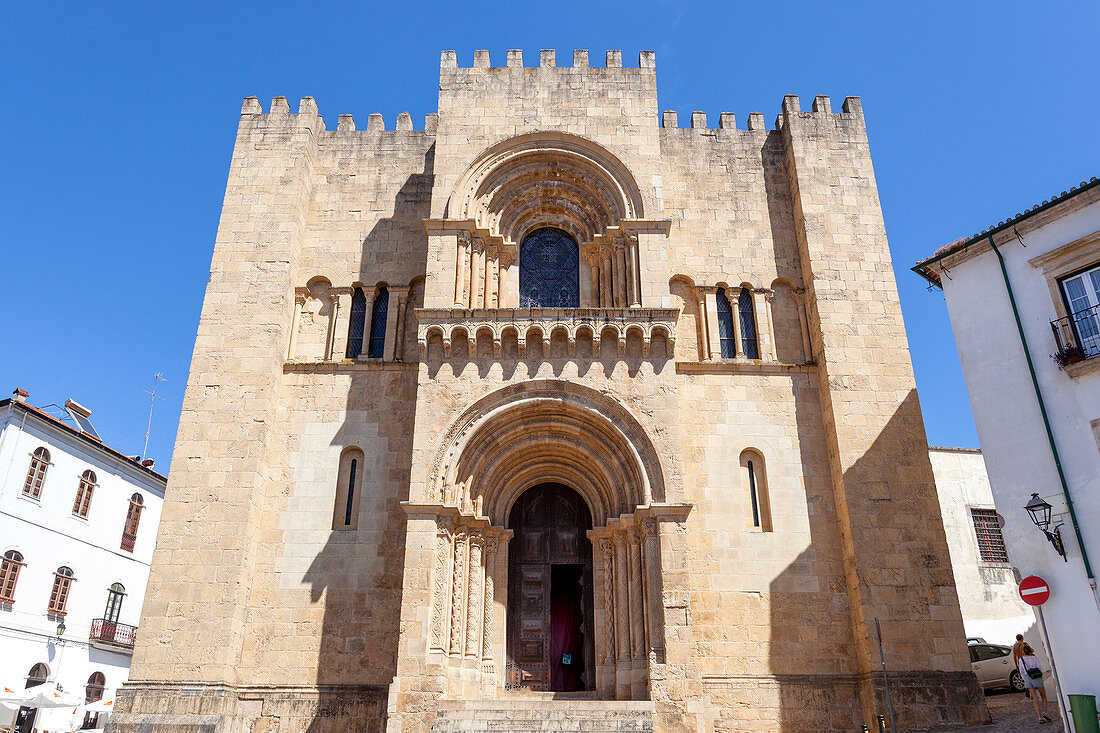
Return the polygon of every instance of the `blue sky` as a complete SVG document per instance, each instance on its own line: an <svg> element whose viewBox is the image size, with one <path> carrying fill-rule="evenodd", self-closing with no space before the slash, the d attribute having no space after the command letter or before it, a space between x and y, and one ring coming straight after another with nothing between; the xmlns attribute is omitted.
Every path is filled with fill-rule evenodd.
<svg viewBox="0 0 1100 733"><path fill-rule="evenodd" d="M661 108L678 110L683 125L692 110L735 113L741 126L751 111L763 111L770 128L785 93L832 95L836 109L845 95L861 95L930 442L976 447L977 441L942 295L928 292L908 266L946 242L974 232L1100 172L1096 125L1100 112L1094 57L1100 5L1082 2L814 3L561 2L397 3L18 3L0 0L0 92L4 146L0 191L0 269L8 324L0 361L0 394L23 386L37 405L73 398L93 409L93 420L108 443L130 454L142 450L152 374L162 371L167 399L157 405L149 453L163 470L170 458L242 97L262 98L314 96L330 127L339 113L383 113L389 128L399 112L410 111L417 126L436 105L439 50L456 49L463 66L483 47L502 65L506 48L522 48L528 65L536 64L540 48L555 48L567 60L574 48L589 48L596 64L606 49L621 49L628 65L642 48L656 50Z"/></svg>

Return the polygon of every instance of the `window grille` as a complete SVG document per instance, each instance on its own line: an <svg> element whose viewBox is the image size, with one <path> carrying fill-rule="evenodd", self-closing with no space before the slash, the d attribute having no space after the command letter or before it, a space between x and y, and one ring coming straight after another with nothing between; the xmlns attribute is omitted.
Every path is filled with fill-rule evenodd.
<svg viewBox="0 0 1100 733"><path fill-rule="evenodd" d="M353 289L350 316L349 332L345 357L353 359L358 357L362 352L366 314L366 298L362 289L357 287Z"/></svg>
<svg viewBox="0 0 1100 733"><path fill-rule="evenodd" d="M520 308L557 307L579 308L579 249L575 240L564 231L550 227L543 227L532 232L523 239L520 248Z"/></svg>
<svg viewBox="0 0 1100 733"><path fill-rule="evenodd" d="M62 566L57 569L49 602L48 609L49 613L57 615L66 615L66 606L70 588L73 577L73 572L70 568Z"/></svg>
<svg viewBox="0 0 1100 733"><path fill-rule="evenodd" d="M40 497L50 460L50 452L44 447L39 447L33 453L30 465L23 489L23 494L36 499Z"/></svg>
<svg viewBox="0 0 1100 733"><path fill-rule="evenodd" d="M738 298L739 323L742 341L742 352L748 359L760 359L754 313L752 293L747 288L742 288Z"/></svg>
<svg viewBox="0 0 1100 733"><path fill-rule="evenodd" d="M718 288L716 295L721 358L731 359L735 357L734 331L731 305L724 288Z"/></svg>
<svg viewBox="0 0 1100 733"><path fill-rule="evenodd" d="M384 286L380 286L374 301L372 313L367 357L372 358L383 358L384 354L386 325L388 313L388 289Z"/></svg>
<svg viewBox="0 0 1100 733"><path fill-rule="evenodd" d="M23 556L15 550L10 550L4 554L3 559L0 563L0 601L9 602L14 602L14 592L20 570L23 564Z"/></svg>
<svg viewBox="0 0 1100 733"><path fill-rule="evenodd" d="M78 489L74 503L72 513L83 518L87 517L94 488L96 484L96 476L93 471L88 470L83 473L79 482Z"/></svg>
<svg viewBox="0 0 1100 733"><path fill-rule="evenodd" d="M974 525L980 556L982 562L1007 564L1009 560L1006 547L1003 538L996 511L985 509L972 509L971 512Z"/></svg>

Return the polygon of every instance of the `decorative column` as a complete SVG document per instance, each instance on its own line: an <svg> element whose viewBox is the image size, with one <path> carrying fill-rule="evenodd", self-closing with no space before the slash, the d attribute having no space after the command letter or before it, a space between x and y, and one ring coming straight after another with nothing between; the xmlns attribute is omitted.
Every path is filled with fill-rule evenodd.
<svg viewBox="0 0 1100 733"><path fill-rule="evenodd" d="M395 336L394 361L403 361L407 313L408 307L408 291L407 289L399 295L398 309L396 331Z"/></svg>
<svg viewBox="0 0 1100 733"><path fill-rule="evenodd" d="M484 591L482 633L482 647L481 656L483 673L491 674L495 672L493 662L494 654L493 650L494 638L493 632L494 596L494 574L496 570L496 562L498 543L496 539L490 539L485 543L484 556Z"/></svg>
<svg viewBox="0 0 1100 733"><path fill-rule="evenodd" d="M631 647L631 695L633 699L643 699L646 693L647 682L646 667L647 655L646 651L644 599L643 588L643 577L641 557L641 535L637 527L631 527L624 534L623 540L627 544L629 571L629 608Z"/></svg>
<svg viewBox="0 0 1100 733"><path fill-rule="evenodd" d="M342 361L346 355L350 315L350 304L352 291L350 287L330 288L330 293L333 299L334 319L334 332L332 342L331 361Z"/></svg>
<svg viewBox="0 0 1100 733"><path fill-rule="evenodd" d="M640 290L640 271L638 259L638 237L634 235L627 235L625 239L626 243L627 296L627 307L641 307Z"/></svg>
<svg viewBox="0 0 1100 733"><path fill-rule="evenodd" d="M665 662L663 603L662 596L659 525L656 520L646 518L642 523L643 574L645 604L647 609L646 618L646 634L651 666Z"/></svg>
<svg viewBox="0 0 1100 733"><path fill-rule="evenodd" d="M753 299L756 315L758 347L760 359L766 362L775 361L775 352L773 346L773 335L771 313L771 307L774 296L774 291L770 289L759 289L753 291Z"/></svg>
<svg viewBox="0 0 1100 733"><path fill-rule="evenodd" d="M456 238L456 273L455 296L454 304L456 308L466 308L468 302L468 274L470 259L470 237L467 232L459 231Z"/></svg>
<svg viewBox="0 0 1100 733"><path fill-rule="evenodd" d="M451 599L449 580L453 577L452 563L454 555L454 547L452 537L453 520L448 516L438 516L437 543L432 598L432 617L430 641L430 649L444 653L448 653L450 646L450 628L452 617L448 610L448 604Z"/></svg>
<svg viewBox="0 0 1100 733"><path fill-rule="evenodd" d="M472 242L471 276L470 283L470 299L468 307L472 309L484 308L484 300L485 284L484 280L485 268L484 264L485 258L484 245L480 237L474 236Z"/></svg>
<svg viewBox="0 0 1100 733"><path fill-rule="evenodd" d="M713 360L720 359L722 354L720 339L720 329L717 310L717 286L703 286L698 289L704 293L706 320L708 359Z"/></svg>
<svg viewBox="0 0 1100 733"><path fill-rule="evenodd" d="M483 614L481 604L484 599L483 594L483 587L484 569L482 564L483 548L483 537L472 535L469 538L469 564L466 619L466 634L464 655L468 658L475 658L479 655L482 646L481 629Z"/></svg>
<svg viewBox="0 0 1100 733"><path fill-rule="evenodd" d="M383 357L383 361L394 361L398 340L403 339L403 333L398 333L398 315L407 296L409 287L390 287L388 290L390 298L390 306L387 311Z"/></svg>
<svg viewBox="0 0 1100 733"><path fill-rule="evenodd" d="M499 291L499 272L498 249L496 245L489 245L486 249L486 287L484 308L495 308L499 307L498 293Z"/></svg>
<svg viewBox="0 0 1100 733"><path fill-rule="evenodd" d="M600 272L598 264L598 253L594 255L590 253L586 259L589 268L590 290L588 305L592 307L600 307Z"/></svg>
<svg viewBox="0 0 1100 733"><path fill-rule="evenodd" d="M735 358L740 359L745 358L743 350L740 314L740 297L741 288L733 289L727 290L727 298L730 304L732 315L731 319L735 352Z"/></svg>
<svg viewBox="0 0 1100 733"><path fill-rule="evenodd" d="M614 264L615 286L614 295L615 307L625 307L627 304L626 297L627 287L626 268L625 251L621 245L616 245L614 249Z"/></svg>
<svg viewBox="0 0 1100 733"><path fill-rule="evenodd" d="M611 275L610 254L607 248L601 247L599 251L600 261L600 307L607 308L613 307L612 292L612 279Z"/></svg>
<svg viewBox="0 0 1100 733"><path fill-rule="evenodd" d="M468 538L465 532L460 532L455 536L451 605L451 631L449 647L450 654L462 654L463 648L462 637L465 626L464 612L465 608L464 598L467 576L467 567L466 562Z"/></svg>
<svg viewBox="0 0 1100 733"><path fill-rule="evenodd" d="M803 348L804 362L809 363L814 361L811 341L809 331L805 300L805 290L801 288L795 291L795 296L797 299L797 307Z"/></svg>
<svg viewBox="0 0 1100 733"><path fill-rule="evenodd" d="M597 692L601 695L612 695L615 690L615 674L617 655L617 634L614 619L615 576L614 571L615 553L613 540L606 536L606 529L601 529L604 536L598 543L598 556L593 560L599 564L594 573L599 579L594 578L594 587L600 590L594 604L597 610L595 621L600 625L597 635L597 669L596 678Z"/></svg>
<svg viewBox="0 0 1100 733"><path fill-rule="evenodd" d="M616 533L613 537L615 552L614 574L615 588L614 621L616 636L616 657L615 690L617 699L629 699L632 693L631 666L632 647L630 633L629 596L629 554L625 539L621 534Z"/></svg>
<svg viewBox="0 0 1100 733"><path fill-rule="evenodd" d="M295 288L293 309L288 350L288 360L291 361L295 360L301 313L308 294L307 288Z"/></svg>

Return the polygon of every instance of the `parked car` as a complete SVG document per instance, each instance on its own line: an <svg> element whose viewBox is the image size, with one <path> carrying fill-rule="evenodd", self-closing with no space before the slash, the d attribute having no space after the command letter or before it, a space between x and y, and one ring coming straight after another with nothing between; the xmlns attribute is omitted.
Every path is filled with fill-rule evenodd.
<svg viewBox="0 0 1100 733"><path fill-rule="evenodd" d="M983 688L987 690L992 689L1007 688L1020 691L1024 690L1024 680L1013 663L1011 647L985 643L970 643L969 648L973 670Z"/></svg>

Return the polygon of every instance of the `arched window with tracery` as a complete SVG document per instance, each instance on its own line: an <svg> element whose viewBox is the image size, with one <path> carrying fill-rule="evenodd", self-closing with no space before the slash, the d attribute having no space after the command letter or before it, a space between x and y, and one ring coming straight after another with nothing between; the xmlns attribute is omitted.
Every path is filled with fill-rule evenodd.
<svg viewBox="0 0 1100 733"><path fill-rule="evenodd" d="M67 602L70 590L71 584L74 578L73 572L70 567L62 566L55 571L55 576L48 607L48 613L56 615L65 615Z"/></svg>
<svg viewBox="0 0 1100 733"><path fill-rule="evenodd" d="M36 499L40 498L48 468L50 464L50 452L44 447L37 447L33 453L22 492L25 495Z"/></svg>
<svg viewBox="0 0 1100 733"><path fill-rule="evenodd" d="M575 239L563 230L551 227L543 227L530 232L522 241L519 254L520 308L557 307L579 308L579 249Z"/></svg>
<svg viewBox="0 0 1100 733"><path fill-rule="evenodd" d="M752 292L747 288L742 288L738 300L739 323L742 345L742 352L748 359L760 359Z"/></svg>
<svg viewBox="0 0 1100 733"><path fill-rule="evenodd" d="M734 328L733 324L732 307L726 292L725 288L718 288L716 294L718 323L721 357L729 360L736 356Z"/></svg>
<svg viewBox="0 0 1100 733"><path fill-rule="evenodd" d="M44 684L47 680L49 672L47 665L43 663L36 663L28 672L25 688L28 689Z"/></svg>
<svg viewBox="0 0 1100 733"><path fill-rule="evenodd" d="M348 340L345 354L347 358L355 359L362 353L365 329L367 304L365 295L362 288L355 287L352 293Z"/></svg>
<svg viewBox="0 0 1100 733"><path fill-rule="evenodd" d="M385 346L385 336L388 314L389 293L386 286L380 286L375 297L372 309L367 358L383 358Z"/></svg>
<svg viewBox="0 0 1100 733"><path fill-rule="evenodd" d="M143 507L143 499L141 495L135 492L131 497L123 532L122 538L121 549L127 551L132 552L136 542L136 536Z"/></svg>
<svg viewBox="0 0 1100 733"><path fill-rule="evenodd" d="M0 601L10 603L14 601L14 594L20 570L24 563L24 558L18 551L10 550L4 553L0 566Z"/></svg>
<svg viewBox="0 0 1100 733"><path fill-rule="evenodd" d="M87 518L93 492L96 485L96 475L92 470L87 470L83 472L78 485L78 489L74 503L72 513L77 516Z"/></svg>

